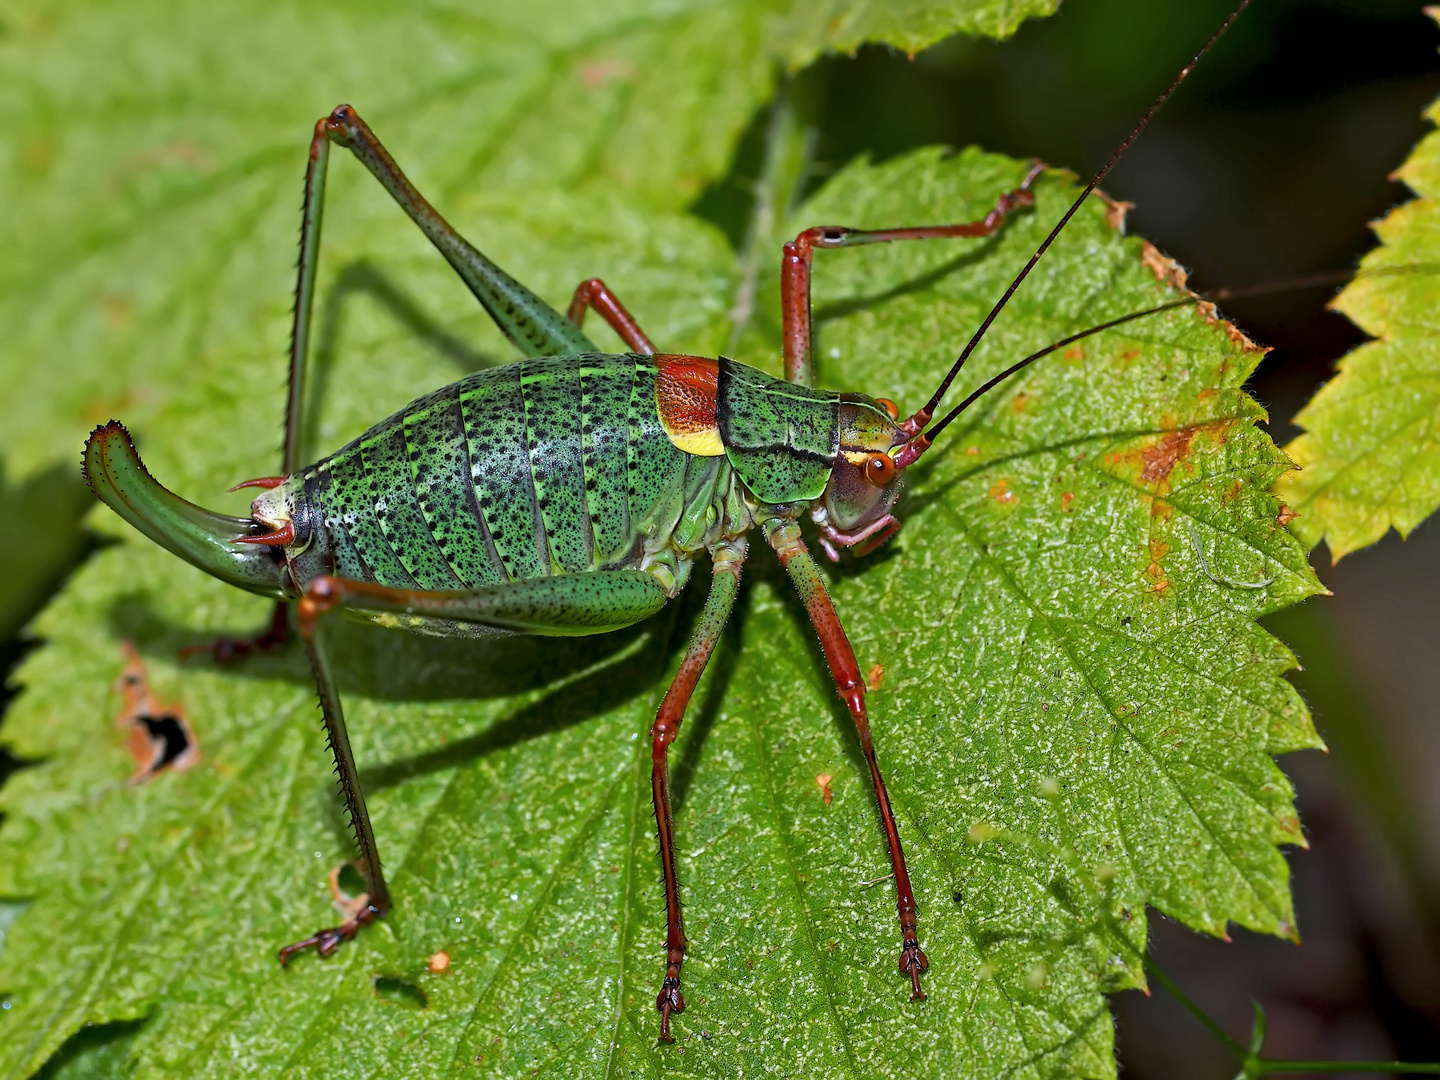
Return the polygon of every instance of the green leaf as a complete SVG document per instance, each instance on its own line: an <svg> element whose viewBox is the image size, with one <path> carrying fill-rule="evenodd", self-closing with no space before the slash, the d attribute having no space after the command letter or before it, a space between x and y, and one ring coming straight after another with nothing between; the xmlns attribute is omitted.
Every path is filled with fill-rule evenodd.
<svg viewBox="0 0 1440 1080"><path fill-rule="evenodd" d="M84 431L117 410L145 423L168 401L183 400L193 366L229 351L235 338L265 326L264 356L276 356L289 295L305 150L315 119L345 100L357 106L429 194L452 216L461 195L551 185L606 200L617 190L649 211L676 211L725 170L736 137L771 93L782 62L803 63L825 48L852 48L862 35L913 49L956 32L1009 33L1024 15L1048 13L1057 0L913 0L903 21L846 0L817 11L792 0L630 0L605 3L377 4L233 2L201 5L155 0L123 5L24 0L8 7L0 45L0 231L0 324L7 328L0 352L0 447L18 481L57 459L69 464ZM348 214L356 203L379 208L369 228L415 250L422 244L374 185L341 168L335 195ZM595 217L600 208L580 203L578 221Z"/></svg>
<svg viewBox="0 0 1440 1080"><path fill-rule="evenodd" d="M1298 515L1292 529L1311 546L1325 540L1334 560L1380 539L1392 526L1404 537L1440 505L1440 351L1433 327L1440 299L1440 133L1426 135L1397 174L1419 197L1397 208L1374 227L1383 244L1364 258L1356 278L1332 304L1376 340L1357 347L1339 362L1338 372L1294 419L1305 432L1285 448L1302 471L1287 475L1276 489ZM1432 122L1440 121L1439 101L1426 112Z"/></svg>
<svg viewBox="0 0 1440 1080"><path fill-rule="evenodd" d="M271 950L331 919L324 873L349 853L303 662L293 651L228 668L172 662L177 647L262 621L263 608L96 516L122 542L91 561L39 625L52 644L28 660L7 738L20 754L47 760L10 781L0 842L0 895L34 897L0 953L0 983L10 999L3 1075L25 1075L83 1023L148 1018L131 1047L141 1075L282 1071L288 1075L566 1072L808 1070L828 1075L1112 1075L1112 1027L1101 992L1136 984L1147 903L1211 934L1236 924L1294 935L1285 864L1275 844L1302 842L1287 783L1269 755L1318 743L1300 701L1280 675L1294 660L1252 620L1318 590L1299 545L1277 526L1270 485L1285 466L1240 388L1260 354L1202 315L1183 308L1088 340L985 403L912 481L899 542L836 573L835 595L864 665L884 665L873 718L919 890L930 1000L912 1005L893 965L898 943L872 797L852 739L790 589L762 550L752 557L746 595L676 747L677 829L690 947L677 1046L655 1045L662 910L649 802L647 730L700 593L634 631L589 641L444 642L342 624L328 628L397 908L328 962L306 957L282 972ZM1054 177L998 239L821 253L819 338L825 381L917 401L1072 192ZM977 355L966 385L1062 334L1172 295L1093 203L1082 212ZM857 164L832 181L800 218L859 223L978 216L1024 167L999 157L922 152L879 168ZM625 219L614 206L584 233L555 229L583 249L614 227L606 273L666 347L700 347L726 331L722 320L686 324L690 288L724 295L725 251L685 244L663 274L631 272L698 226L672 218ZM242 474L245 455L205 434L253 424L267 376L259 363L217 362L164 412L146 449L155 472L197 498ZM325 414L336 441L453 369L444 353L365 306L339 330ZM130 787L131 764L109 722L122 638L140 643L161 697L184 702L205 756L196 768ZM577 209L568 196L534 194L474 211L488 241ZM761 324L743 356L773 361ZM1275 579L1266 589L1227 587L1211 577ZM381 357L398 357L398 379L382 390ZM431 975L426 958L444 949L451 968Z"/></svg>
<svg viewBox="0 0 1440 1080"><path fill-rule="evenodd" d="M763 549L753 552L738 610L672 751L679 861L690 946L676 1046L655 1043L664 920L649 795L648 728L702 598L703 586L631 632L584 640L436 641L338 621L326 631L396 908L332 957L277 966L273 949L334 920L325 873L351 855L305 666L295 649L226 667L174 660L179 647L262 624L268 607L177 562L98 507L90 521L118 542L89 560L36 625L49 643L28 656L2 737L17 756L39 760L0 790L0 900L13 903L0 968L0 1076L112 1074L122 1058L137 1076L525 1074L1114 1075L1112 1025L1103 994L1139 983L1147 904L1212 934L1229 923L1294 936L1286 867L1276 844L1302 843L1289 786L1270 755L1319 744L1303 706L1282 675L1294 658L1253 620L1320 590L1268 489L1288 463L1254 425L1262 412L1240 389L1260 354L1206 315L1183 308L1089 339L985 400L912 474L898 540L833 572L835 599L864 667L882 666L871 715L918 889L929 1001L913 1004L894 966L899 943L882 838L857 746L789 585ZM35 324L61 328L87 282L144 280L158 302L140 328L100 350L118 396L132 386L166 309L193 322L160 349L149 401L137 391L115 411L144 417L141 447L154 474L189 498L239 513L246 500L222 489L272 467L295 210L291 161L239 219L217 200L62 271ZM480 246L557 304L581 277L602 272L661 347L714 354L730 339L738 260L712 228L641 192L559 176L473 179L437 122L428 69L409 105L423 136L376 122L407 168ZM353 164L336 155L320 292L314 451L330 450L417 394L507 354L463 289ZM998 237L818 254L818 335L823 382L917 404L1072 195L1056 174ZM1174 295L1162 259L1117 232L1092 200L1017 296L955 388L955 396L1036 346ZM857 225L979 218L1025 166L993 155L926 152L837 175L785 230L829 220ZM141 650L158 699L182 705L199 742L199 764L137 785L116 716L124 640ZM775 367L776 284L765 278L760 316L739 335L739 358ZM179 303L200 254L229 268L201 304ZM240 45L269 18L257 14L215 70L270 54ZM52 385L30 407L61 409ZM182 368L180 341L201 342Z"/></svg>

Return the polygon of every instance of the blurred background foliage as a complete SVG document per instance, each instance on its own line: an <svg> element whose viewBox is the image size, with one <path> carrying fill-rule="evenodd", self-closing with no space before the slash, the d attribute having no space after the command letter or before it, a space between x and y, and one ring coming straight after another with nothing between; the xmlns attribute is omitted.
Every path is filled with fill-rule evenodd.
<svg viewBox="0 0 1440 1080"><path fill-rule="evenodd" d="M1403 543L1394 535L1332 567L1323 546L1313 559L1334 595L1270 618L1269 627L1296 650L1306 670L1295 676L1333 753L1286 758L1311 848L1291 855L1303 948L1238 931L1233 943L1212 941L1156 918L1153 951L1200 1004L1237 1034L1248 1029L1252 997L1269 1015L1268 1053L1276 1057L1440 1059L1440 771L1440 534L1429 524ZM1374 243L1366 225L1408 194L1387 177L1425 130L1420 110L1440 92L1440 33L1415 0L1259 0L1105 183L1109 194L1136 203L1129 226L1193 270L1192 284L1203 291L1349 267ZM883 159L927 143L971 144L1089 172L1101 163L1159 90L1231 7L1230 0L1065 0L1057 17L1027 23L1010 42L951 39L912 58L880 47L820 60L798 74L795 90L814 116L812 159L801 186L811 190L856 154ZM92 502L74 469L55 469L16 485L0 464L0 664L7 673L28 647L22 628L93 546L80 525ZM1347 320L1324 309L1334 289L1313 289L1224 304L1225 311L1261 343L1274 347L1250 386L1271 412L1271 433L1282 446L1296 434L1288 421L1362 335ZM1220 1077L1234 1070L1223 1048L1167 998L1118 997L1119 1051L1127 1076ZM767 119L757 115L726 179L703 193L694 207L741 245ZM22 764L0 757L0 778Z"/></svg>

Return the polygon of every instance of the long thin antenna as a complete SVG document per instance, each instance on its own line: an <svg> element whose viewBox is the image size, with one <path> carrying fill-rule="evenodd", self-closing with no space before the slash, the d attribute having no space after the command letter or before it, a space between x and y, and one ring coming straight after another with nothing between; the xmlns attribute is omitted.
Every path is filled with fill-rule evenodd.
<svg viewBox="0 0 1440 1080"><path fill-rule="evenodd" d="M1160 95L1072 204L989 312L925 407L911 419L916 428L927 424L952 383L995 319L1069 221L1112 168L1116 165L1152 119L1199 62L1250 4L1252 0L1242 0L1203 46ZM912 460L925 450L934 439L935 431L917 434L908 445L915 448L908 456Z"/></svg>
<svg viewBox="0 0 1440 1080"><path fill-rule="evenodd" d="M983 384L952 409L925 434L930 443L955 419L989 391L1041 358L1087 337L1135 320L1188 305L1265 296L1280 293L1347 284L1352 281L1373 277L1440 272L1440 264L1418 263L1370 269L1314 271L1289 278L1246 286L1226 287L1176 300L1128 314L1088 328L1057 341L1013 364ZM897 465L907 465L919 456L919 451L910 454L907 449L897 456Z"/></svg>

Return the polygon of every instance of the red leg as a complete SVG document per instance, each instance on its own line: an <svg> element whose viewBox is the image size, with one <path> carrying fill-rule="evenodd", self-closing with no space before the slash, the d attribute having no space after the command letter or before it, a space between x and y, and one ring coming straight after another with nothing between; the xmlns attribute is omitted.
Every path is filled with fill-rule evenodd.
<svg viewBox="0 0 1440 1080"><path fill-rule="evenodd" d="M817 634L839 695L850 711L873 782L897 888L897 907L902 939L899 971L911 979L913 1000L924 999L919 977L928 967L928 960L918 945L916 905L901 842L886 786L876 757L866 712L864 679L816 565L802 541L799 527L794 521L770 521L765 524L766 535L798 591Z"/></svg>
<svg viewBox="0 0 1440 1080"><path fill-rule="evenodd" d="M259 634L246 638L221 637L209 643L185 646L179 650L178 657L182 661L193 655L210 652L217 662L224 663L245 657L257 652L267 652L282 647L288 639L288 618L289 602L280 600L275 605L270 626Z"/></svg>
<svg viewBox="0 0 1440 1080"><path fill-rule="evenodd" d="M1018 188L1002 195L992 210L980 221L960 224L875 230L859 230L836 226L815 227L806 230L784 246L781 285L783 346L786 376L789 381L810 385L813 376L810 288L812 252L816 248L838 248L902 240L989 236L997 230L1011 211L1033 203L1030 186L1046 166L1037 163L1027 174Z"/></svg>
<svg viewBox="0 0 1440 1080"><path fill-rule="evenodd" d="M598 278L593 278L581 283L577 288L568 311L568 318L578 327L582 326L587 307L592 308L610 325L628 346L636 352L646 355L654 355L656 349L615 294Z"/></svg>
<svg viewBox="0 0 1440 1080"><path fill-rule="evenodd" d="M685 1005L680 989L680 973L684 957L685 941L679 895L668 781L668 748L678 734L688 702L729 617L738 588L738 581L745 553L744 537L712 553L713 575L709 597L682 664L659 709L652 730L652 793L658 829L666 900L667 928L667 968L656 1004L661 1016L660 1039L671 1042L670 1016L684 1011Z"/></svg>

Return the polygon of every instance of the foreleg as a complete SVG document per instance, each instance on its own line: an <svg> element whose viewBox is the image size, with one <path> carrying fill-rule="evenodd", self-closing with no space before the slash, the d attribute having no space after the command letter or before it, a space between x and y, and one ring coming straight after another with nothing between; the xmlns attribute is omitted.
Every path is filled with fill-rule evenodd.
<svg viewBox="0 0 1440 1080"><path fill-rule="evenodd" d="M811 266L813 251L817 248L839 248L903 240L966 237L975 238L990 236L1002 225L1008 212L1033 203L1032 183L1047 166L1035 164L1017 188L1002 195L992 210L980 221L958 224L874 230L860 230L837 226L824 226L807 229L784 246L781 273L782 331L786 378L790 381L810 385L813 379L811 306Z"/></svg>
<svg viewBox="0 0 1440 1080"><path fill-rule="evenodd" d="M817 634L840 697L851 715L874 786L897 889L897 908L902 939L899 971L911 979L913 1000L924 999L919 977L928 967L928 960L918 945L916 905L897 826L869 728L865 698L865 685L857 662L814 559L808 554L795 521L771 521L765 524L766 535L798 591Z"/></svg>
<svg viewBox="0 0 1440 1080"><path fill-rule="evenodd" d="M679 894L668 780L668 748L678 735L686 708L732 610L747 545L743 537L712 552L713 570L711 590L699 622L694 631L684 660L661 704L652 728L652 795L657 824L665 891L667 923L667 968L656 1003L661 1016L660 1039L671 1042L670 1017L683 1011L686 1005L680 990L680 975L684 957L685 940Z"/></svg>

